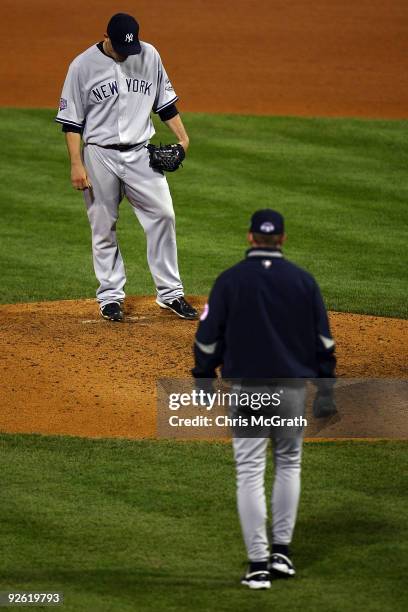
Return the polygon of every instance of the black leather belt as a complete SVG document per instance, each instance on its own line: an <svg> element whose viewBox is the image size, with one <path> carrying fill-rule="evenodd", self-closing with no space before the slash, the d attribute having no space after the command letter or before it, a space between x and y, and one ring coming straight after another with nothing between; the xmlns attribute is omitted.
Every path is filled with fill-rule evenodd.
<svg viewBox="0 0 408 612"><path fill-rule="evenodd" d="M103 148L116 150L121 151L127 151L132 149L138 146L138 144L131 144L125 145L118 144L114 145L108 145L102 146Z"/></svg>
<svg viewBox="0 0 408 612"><path fill-rule="evenodd" d="M96 143L95 143L90 142L86 144L94 145L98 146L102 148L121 151L121 152L130 150L135 148L141 145L143 143L132 144L124 145L126 144L100 145Z"/></svg>

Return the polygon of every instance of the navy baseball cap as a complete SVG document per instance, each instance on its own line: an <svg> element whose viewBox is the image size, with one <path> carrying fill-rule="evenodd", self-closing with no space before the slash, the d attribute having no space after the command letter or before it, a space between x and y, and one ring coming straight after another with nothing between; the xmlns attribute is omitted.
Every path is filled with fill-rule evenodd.
<svg viewBox="0 0 408 612"><path fill-rule="evenodd" d="M284 233L284 218L280 213L271 209L265 209L257 211L252 215L250 229L248 230L252 233L256 233L268 235L279 235Z"/></svg>
<svg viewBox="0 0 408 612"><path fill-rule="evenodd" d="M141 47L139 39L139 25L135 18L130 15L123 13L117 13L111 17L107 27L107 33L111 41L113 47L116 52L121 55L126 56L138 54L141 52Z"/></svg>

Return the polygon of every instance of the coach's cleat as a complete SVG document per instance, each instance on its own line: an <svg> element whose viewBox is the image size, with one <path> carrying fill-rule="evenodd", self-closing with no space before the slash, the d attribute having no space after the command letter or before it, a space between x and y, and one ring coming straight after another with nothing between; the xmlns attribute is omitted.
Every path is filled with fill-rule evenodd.
<svg viewBox="0 0 408 612"><path fill-rule="evenodd" d="M105 319L112 321L118 322L123 321L123 313L119 302L111 302L103 306L100 310L101 316Z"/></svg>
<svg viewBox="0 0 408 612"><path fill-rule="evenodd" d="M156 302L161 308L168 309L174 312L178 316L184 319L194 320L198 318L198 312L183 298L185 297L180 297L168 302L163 302L158 299L157 298Z"/></svg>
<svg viewBox="0 0 408 612"><path fill-rule="evenodd" d="M267 562L263 563L250 563L246 574L241 580L241 584L255 590L268 589L271 587L271 581L270 574L267 568Z"/></svg>
<svg viewBox="0 0 408 612"><path fill-rule="evenodd" d="M294 577L296 573L295 568L292 562L289 557L283 554L279 553L273 553L270 558L268 568L274 578L287 578Z"/></svg>

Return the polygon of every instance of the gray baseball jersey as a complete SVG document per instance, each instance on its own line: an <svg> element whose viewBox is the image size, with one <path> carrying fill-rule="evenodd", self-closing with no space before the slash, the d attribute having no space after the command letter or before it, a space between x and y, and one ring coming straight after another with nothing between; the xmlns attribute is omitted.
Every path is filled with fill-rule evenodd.
<svg viewBox="0 0 408 612"><path fill-rule="evenodd" d="M114 144L136 144L148 141L156 133L150 117L151 110L157 113L177 101L177 97L162 63L159 53L151 44L141 41L141 54L132 55L122 62L115 62L94 45L75 58L68 71L61 96L57 122L83 128L83 139L85 144L96 144L103 146Z"/></svg>

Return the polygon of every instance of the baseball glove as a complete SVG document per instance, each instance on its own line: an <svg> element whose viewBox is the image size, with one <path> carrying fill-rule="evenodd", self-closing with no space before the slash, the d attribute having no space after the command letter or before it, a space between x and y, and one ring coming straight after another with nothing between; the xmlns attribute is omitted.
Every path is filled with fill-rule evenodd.
<svg viewBox="0 0 408 612"><path fill-rule="evenodd" d="M148 149L150 158L150 167L151 167L162 172L174 172L179 168L185 158L185 152L183 146L179 144L160 145L159 147L149 143L146 148Z"/></svg>

